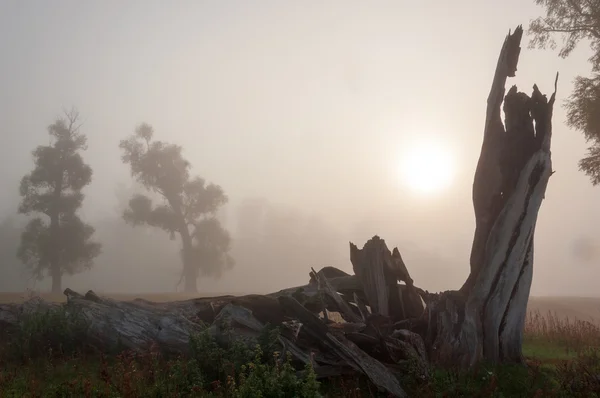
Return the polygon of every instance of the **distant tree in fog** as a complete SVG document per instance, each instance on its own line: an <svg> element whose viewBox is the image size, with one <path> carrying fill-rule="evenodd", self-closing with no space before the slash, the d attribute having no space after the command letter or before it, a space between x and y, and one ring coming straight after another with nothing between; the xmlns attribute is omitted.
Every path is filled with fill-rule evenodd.
<svg viewBox="0 0 600 398"><path fill-rule="evenodd" d="M230 241L229 233L224 229L216 217L217 210L228 201L220 185L206 184L204 179L190 176L190 163L182 157L180 146L160 141L153 140L153 128L147 124L141 124L129 139L121 141L120 147L123 151L122 161L131 166L131 175L149 191L159 194L163 199L163 203L154 205L148 196L139 194L133 196L129 203L129 207L123 214L125 221L134 226L145 224L160 228L170 233L172 239L178 233L181 239L183 268L181 277L184 281L184 290L191 293L197 291L197 280L199 276L218 276L225 270L232 268L234 264L233 258L229 255Z"/></svg>
<svg viewBox="0 0 600 398"><path fill-rule="evenodd" d="M79 152L86 149L87 137L79 132L78 114L75 110L65 113L65 117L55 121L48 129L51 141L50 145L37 147L33 152L35 166L33 171L22 178L20 186L20 193L22 200L18 209L19 213L36 215L30 220L22 234L17 254L20 260L30 268L34 276L40 280L49 275L52 279L52 293L60 293L63 274L74 274L92 267L94 258L100 254L101 245L91 239L95 231L93 227L83 222L76 213L82 204L85 195L80 191L92 181L92 170L89 165L85 164Z"/></svg>

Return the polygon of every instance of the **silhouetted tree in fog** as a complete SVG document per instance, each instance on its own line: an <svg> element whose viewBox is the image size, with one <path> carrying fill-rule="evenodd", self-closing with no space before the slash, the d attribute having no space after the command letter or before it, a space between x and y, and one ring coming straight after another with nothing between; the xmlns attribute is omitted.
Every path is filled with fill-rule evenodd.
<svg viewBox="0 0 600 398"><path fill-rule="evenodd" d="M163 204L154 205L148 196L137 194L130 200L129 207L124 213L124 220L134 226L144 224L160 228L170 233L173 239L177 232L181 237L182 251L184 290L190 292L197 292L197 280L200 275L219 276L223 270L231 268L234 263L232 257L228 254L230 246L230 237L215 216L219 208L227 202L227 198L220 186L212 184L206 185L204 179L198 177L190 178L190 163L182 157L180 146L159 141L153 141L153 128L147 124L141 124L129 139L121 141L120 146L124 153L122 157L123 162L130 165L132 176L148 190L159 194L165 199Z"/></svg>
<svg viewBox="0 0 600 398"><path fill-rule="evenodd" d="M545 8L546 16L537 18L530 23L529 33L533 35L530 45L542 48L556 48L555 36L561 35L563 44L559 51L559 56L565 58L570 55L580 41L588 41L593 53L589 61L592 67L591 77L577 76L574 82L574 89L566 104L568 126L581 131L587 140L593 144L588 148L587 156L580 160L579 168L587 174L594 185L600 184L600 0L534 0L538 4Z"/></svg>
<svg viewBox="0 0 600 398"><path fill-rule="evenodd" d="M35 167L33 171L22 178L20 186L20 194L22 198L19 208L19 213L28 214L32 213L40 215L30 220L23 232L17 254L21 261L31 268L33 275L41 280L46 273L52 277L52 293L61 293L61 275L77 273L92 267L94 258L100 253L101 245L91 240L95 229L81 220L76 213L82 204L84 196L81 190L91 182L92 170L83 160L79 152L86 149L87 137L79 132L78 115L77 111L71 111L47 128L52 142L47 146L39 146L33 152Z"/></svg>

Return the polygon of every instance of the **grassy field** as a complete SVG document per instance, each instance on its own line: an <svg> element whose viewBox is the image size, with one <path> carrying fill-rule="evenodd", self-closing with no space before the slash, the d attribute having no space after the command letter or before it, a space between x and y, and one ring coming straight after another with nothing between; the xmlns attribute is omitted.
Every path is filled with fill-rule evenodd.
<svg viewBox="0 0 600 398"><path fill-rule="evenodd" d="M379 395L367 381L355 377L316 381L309 367L300 375L274 351L277 330L271 330L259 339L260 345L255 351L236 344L221 348L206 334L195 336L190 342L190 357L167 358L151 347L143 354L96 352L81 343L85 325L62 311L26 318L20 328L9 340L0 341L0 397L261 397L374 397ZM461 372L450 369L432 369L429 380L418 383L409 366L398 376L411 397L600 397L600 324L596 322L600 299L562 298L531 298L524 338L524 353L528 366L508 365L493 367L484 364L469 372ZM109 295L119 299L132 299L140 296L148 300L163 301L190 298L182 295ZM22 301L28 295L0 295L0 302Z"/></svg>

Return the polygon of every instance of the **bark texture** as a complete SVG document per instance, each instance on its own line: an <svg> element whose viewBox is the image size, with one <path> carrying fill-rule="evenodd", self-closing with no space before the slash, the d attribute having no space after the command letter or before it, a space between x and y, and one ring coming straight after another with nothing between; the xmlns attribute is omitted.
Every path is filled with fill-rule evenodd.
<svg viewBox="0 0 600 398"><path fill-rule="evenodd" d="M360 249L350 242L350 257L354 276L330 266L311 272L308 284L265 295L227 296L161 303L138 299L124 302L99 297L91 291L84 296L67 289L66 310L80 312L89 323L88 340L102 346L121 345L138 351L154 342L166 351L186 353L190 336L203 330L202 323L210 324L209 331L220 343L227 344L231 333L223 333L225 320L234 336L252 343L266 324L278 325L281 330L280 342L282 351L291 353L299 364L312 364L319 377L362 373L382 390L397 397L407 396L397 378L398 374L409 370L420 379L428 379L430 363L469 368L484 359L494 363L504 361L521 362L522 335L533 272L534 235L538 214L552 170L550 147L552 128L551 120L555 94L548 100L534 84L531 96L518 92L515 85L505 94L506 79L515 75L523 32L520 26L504 40L489 96L482 147L473 185L473 202L476 220L476 227L470 261L471 273L460 290L432 294L415 286L397 247L390 251L382 238L375 236ZM40 306L53 307L58 305L34 300L21 305L0 305L0 329L17 331L22 314ZM501 118L501 106L506 114L504 124Z"/></svg>
<svg viewBox="0 0 600 398"><path fill-rule="evenodd" d="M504 97L506 80L515 75L523 30L520 26L513 33L508 35L502 47L488 102L482 149L473 184L473 202L476 220L476 227L471 256L471 273L459 292L448 292L434 298L429 306L431 357L438 362L470 367L482 359L495 363L501 361L521 362L521 338L532 277L534 232L538 214L552 170L550 147L552 128L551 122L555 93L548 100L534 84L532 96L519 92L514 85ZM501 105L504 98L505 123L501 121Z"/></svg>

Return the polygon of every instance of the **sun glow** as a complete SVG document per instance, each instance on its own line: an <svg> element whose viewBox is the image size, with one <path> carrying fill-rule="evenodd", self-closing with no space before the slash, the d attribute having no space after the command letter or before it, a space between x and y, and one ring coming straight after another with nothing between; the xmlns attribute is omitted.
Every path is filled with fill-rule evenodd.
<svg viewBox="0 0 600 398"><path fill-rule="evenodd" d="M437 193L446 189L452 184L455 173L455 161L452 150L433 141L431 142L424 142L410 146L402 156L399 169L400 175L403 183L407 185L409 189L419 194L430 195Z"/></svg>

